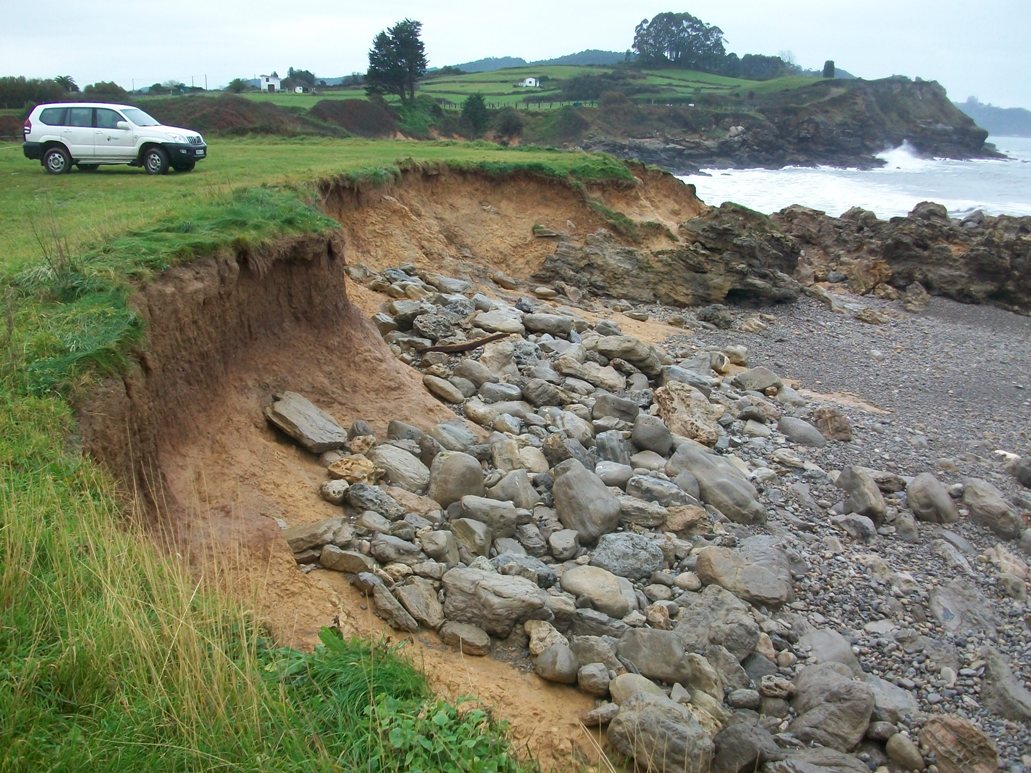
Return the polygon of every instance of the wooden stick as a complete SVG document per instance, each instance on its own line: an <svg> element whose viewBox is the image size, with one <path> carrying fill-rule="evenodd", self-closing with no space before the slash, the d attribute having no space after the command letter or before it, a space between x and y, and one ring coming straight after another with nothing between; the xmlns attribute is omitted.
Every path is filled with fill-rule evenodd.
<svg viewBox="0 0 1031 773"><path fill-rule="evenodd" d="M496 333L489 336L476 340L460 343L452 344L434 345L416 349L420 353L434 352L457 353L469 351L482 347L488 343L510 336L511 333Z"/></svg>

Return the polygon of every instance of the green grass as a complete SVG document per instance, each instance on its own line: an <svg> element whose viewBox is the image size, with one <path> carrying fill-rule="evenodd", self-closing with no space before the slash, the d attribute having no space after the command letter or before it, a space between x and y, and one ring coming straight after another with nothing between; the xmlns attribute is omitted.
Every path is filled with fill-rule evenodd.
<svg viewBox="0 0 1031 773"><path fill-rule="evenodd" d="M77 448L71 400L103 374L123 371L133 351L146 345L146 333L128 302L133 284L167 267L230 247L263 245L286 235L335 227L315 209L318 181L340 177L371 184L394 178L404 166L445 164L501 178L521 172L560 179L583 193L590 182L632 183L629 169L609 157L533 149L507 150L485 143L428 143L331 140L213 140L210 157L192 173L154 177L124 166L52 177L22 156L19 144L0 144L0 380L0 718L0 770L274 770L279 771L452 769L515 770L504 728L478 707L447 705L429 695L423 678L394 650L324 634L321 648L309 655L272 648L244 604L204 591L207 585L152 545L133 511L116 496L116 485Z"/></svg>

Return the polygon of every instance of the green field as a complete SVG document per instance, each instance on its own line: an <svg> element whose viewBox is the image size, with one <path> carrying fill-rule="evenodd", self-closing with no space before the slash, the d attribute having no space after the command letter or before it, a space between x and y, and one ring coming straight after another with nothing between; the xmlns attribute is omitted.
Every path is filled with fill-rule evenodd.
<svg viewBox="0 0 1031 773"><path fill-rule="evenodd" d="M729 97L746 94L769 94L810 85L819 79L801 76L763 81L739 79L697 71L668 68L633 70L609 66L550 65L541 67L525 66L487 72L456 75L428 75L420 81L416 95L426 95L446 102L456 109L472 94L481 94L492 107L515 106L526 107L529 99L532 109L553 109L569 104L561 95L562 83L581 76L600 76L623 72L639 76L629 82L643 90L638 99L645 102L688 101L703 94ZM322 100L366 98L363 88L343 89L328 89L315 94L245 92L247 98L284 107L309 109ZM529 88L518 85L529 76L542 79L541 88Z"/></svg>
<svg viewBox="0 0 1031 773"><path fill-rule="evenodd" d="M145 333L129 304L132 281L228 246L256 246L287 235L336 227L313 207L315 179L343 176L374 182L396 175L399 163L445 163L498 176L521 170L575 180L633 179L624 165L604 157L543 151L507 151L491 145L331 140L213 140L209 159L191 173L152 177L126 166L53 177L22 156L20 144L0 143L0 403L0 730L0 770L231 770L258 771L518 769L503 728L482 710L457 709L430 696L424 678L393 647L342 640L328 631L313 655L275 649L262 628L240 603L207 593L183 566L153 547L109 478L79 451L71 403L100 376L126 368L132 350L146 346Z"/></svg>

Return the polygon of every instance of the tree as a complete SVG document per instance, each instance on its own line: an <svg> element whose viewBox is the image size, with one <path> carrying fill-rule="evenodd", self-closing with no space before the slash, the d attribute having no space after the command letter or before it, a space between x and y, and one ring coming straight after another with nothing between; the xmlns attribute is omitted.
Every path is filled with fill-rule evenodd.
<svg viewBox="0 0 1031 773"><path fill-rule="evenodd" d="M226 91L238 94L250 89L247 81L238 77L230 81L226 87Z"/></svg>
<svg viewBox="0 0 1031 773"><path fill-rule="evenodd" d="M461 120L469 129L473 136L481 136L489 122L489 113L484 99L482 95L478 93L474 93L466 99L463 105L461 113Z"/></svg>
<svg viewBox="0 0 1031 773"><path fill-rule="evenodd" d="M103 98L121 100L128 97L128 92L116 83L99 81L93 84L87 85L83 91L84 95L93 98Z"/></svg>
<svg viewBox="0 0 1031 773"><path fill-rule="evenodd" d="M686 68L712 71L718 68L725 54L723 30L706 23L688 13L665 12L657 15L650 21L646 19L641 21L636 28L632 47L641 63L655 65L672 65Z"/></svg>
<svg viewBox="0 0 1031 773"><path fill-rule="evenodd" d="M62 75L53 77L53 81L66 92L71 93L79 92L80 90L73 77L69 75Z"/></svg>
<svg viewBox="0 0 1031 773"><path fill-rule="evenodd" d="M293 88L297 86L301 86L308 89L314 88L316 84L316 77L311 71L291 68L288 69L288 75L283 84L288 88Z"/></svg>
<svg viewBox="0 0 1031 773"><path fill-rule="evenodd" d="M377 35L369 52L369 68L367 73L368 93L395 94L406 104L414 100L416 82L427 70L427 61L423 43L420 38L421 22L406 19Z"/></svg>
<svg viewBox="0 0 1031 773"><path fill-rule="evenodd" d="M822 77L826 79L833 79L835 76L835 64L833 60L828 60L824 62Z"/></svg>

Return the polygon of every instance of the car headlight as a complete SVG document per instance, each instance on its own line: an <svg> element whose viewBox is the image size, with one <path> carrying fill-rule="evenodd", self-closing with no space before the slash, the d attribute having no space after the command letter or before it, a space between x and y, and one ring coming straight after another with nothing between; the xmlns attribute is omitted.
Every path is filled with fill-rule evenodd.
<svg viewBox="0 0 1031 773"><path fill-rule="evenodd" d="M176 134L174 133L169 135L170 140L177 143L183 143L183 144L187 143L187 138L181 134Z"/></svg>

